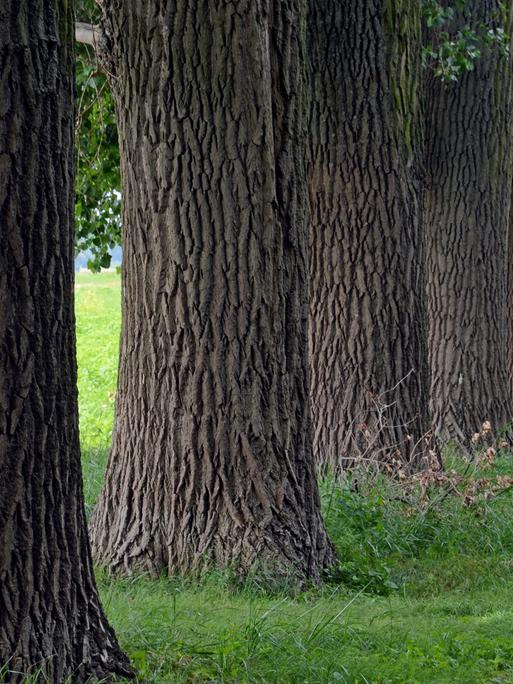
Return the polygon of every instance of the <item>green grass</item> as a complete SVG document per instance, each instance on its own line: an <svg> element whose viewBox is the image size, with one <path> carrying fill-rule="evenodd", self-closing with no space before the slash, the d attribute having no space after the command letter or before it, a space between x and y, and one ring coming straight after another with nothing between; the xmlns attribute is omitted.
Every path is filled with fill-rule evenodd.
<svg viewBox="0 0 513 684"><path fill-rule="evenodd" d="M403 501L391 484L376 477L356 493L352 487L339 488L323 482L322 491L327 524L341 558L341 581L299 594L267 592L254 577L237 589L228 575L212 574L197 583L191 580L135 578L117 581L99 574L99 585L108 615L143 682L158 684L170 682L263 683L418 683L435 684L513 683L513 503L510 490L488 500L483 497L468 508L459 499L433 491L429 504L410 491L411 505ZM120 319L119 275L81 275L77 277L77 318L81 433L87 506L90 511L98 494L111 434ZM513 474L512 456L503 456L491 471L470 473L471 478ZM456 458L453 467L462 469Z"/></svg>
<svg viewBox="0 0 513 684"><path fill-rule="evenodd" d="M79 273L76 279L77 351L79 370L78 388L79 393L80 427L86 508L90 511L100 491L109 446L111 441L116 383L121 315L120 292L120 276L115 273L90 274Z"/></svg>

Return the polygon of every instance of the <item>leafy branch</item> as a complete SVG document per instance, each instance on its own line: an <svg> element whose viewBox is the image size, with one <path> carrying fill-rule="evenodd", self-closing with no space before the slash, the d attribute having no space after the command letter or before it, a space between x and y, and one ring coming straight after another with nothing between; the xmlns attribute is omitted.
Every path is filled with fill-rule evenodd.
<svg viewBox="0 0 513 684"><path fill-rule="evenodd" d="M113 99L106 76L99 67L94 49L87 45L79 44L76 53L76 83L77 95L76 138L78 171L76 185L75 211L76 225L76 253L90 250L91 256L87 267L94 272L110 266L111 258L109 250L121 243L121 230L120 160L117 129ZM89 19L94 25L100 19L94 0L79 0L77 7L77 16Z"/></svg>
<svg viewBox="0 0 513 684"><path fill-rule="evenodd" d="M423 19L434 40L422 49L422 62L424 67L432 70L435 76L448 83L457 81L462 75L474 69L476 63L482 56L485 49L495 49L502 57L510 59L510 37L505 28L507 12L506 3L500 3L494 27L478 21L474 26L467 24L454 31L446 30L456 18L457 12L463 10L465 6L465 0L455 0L452 6L443 6L436 0L422 0L422 13Z"/></svg>

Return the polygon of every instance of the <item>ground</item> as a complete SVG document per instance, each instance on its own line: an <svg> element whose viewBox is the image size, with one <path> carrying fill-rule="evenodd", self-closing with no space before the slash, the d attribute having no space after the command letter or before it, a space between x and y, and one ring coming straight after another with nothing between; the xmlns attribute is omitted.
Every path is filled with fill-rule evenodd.
<svg viewBox="0 0 513 684"><path fill-rule="evenodd" d="M141 682L160 684L172 682L315 684L341 683L384 684L442 684L513 683L513 501L511 489L490 495L498 476L507 479L513 472L513 457L507 451L482 468L469 467L453 454L447 456L452 468L465 476L460 489L474 482L485 482L485 493L475 495L471 503L441 487L428 490L427 497L374 477L355 486L336 487L328 482L322 483L324 509L330 532L342 560L341 574L322 587L294 595L294 587L268 587L257 575L238 588L227 574L210 575L201 582L164 578L156 581L145 578L113 580L99 573L99 583L105 608L123 646L138 670ZM100 488L112 429L120 322L120 276L114 273L78 274L76 294L81 433L87 511L91 511Z"/></svg>

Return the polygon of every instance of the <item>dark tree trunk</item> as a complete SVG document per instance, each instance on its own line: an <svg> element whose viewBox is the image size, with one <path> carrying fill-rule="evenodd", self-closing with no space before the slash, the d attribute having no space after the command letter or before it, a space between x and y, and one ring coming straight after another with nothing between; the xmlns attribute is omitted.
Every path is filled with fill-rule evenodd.
<svg viewBox="0 0 513 684"><path fill-rule="evenodd" d="M309 187L310 207L310 340L315 457L321 466L337 470L362 458L418 463L428 447L428 381L422 273L423 252L414 142L419 135L417 101L420 18L417 3L396 1L388 4L379 0L321 1L310 3L309 34L312 102Z"/></svg>
<svg viewBox="0 0 513 684"><path fill-rule="evenodd" d="M425 219L427 242L427 286L432 407L437 431L445 439L452 438L464 446L485 421L490 421L495 432L513 419L513 409L507 371L506 251L511 191L511 77L509 61L494 50L486 51L477 62L475 70L464 75L457 83L446 85L436 78L430 78L426 101L427 123L426 185ZM466 11L475 25L480 21L490 23L500 4L494 0L473 0L466 3Z"/></svg>
<svg viewBox="0 0 513 684"><path fill-rule="evenodd" d="M114 674L130 674L129 666L102 611L95 584L84 510L78 432L73 291L73 112L73 15L68 3L51 0L4 0L0 12L0 299L0 668L2 681L21 681L21 674L6 674L2 667L20 673L36 667L54 684L70 680L77 683Z"/></svg>
<svg viewBox="0 0 513 684"><path fill-rule="evenodd" d="M282 572L315 579L335 559L320 516L312 455L308 396L305 192L303 154L305 98L302 53L303 0L242 0L236 3L207 0L165 2L134 0L129 7L114 1L105 16L121 144L124 203L123 323L114 439L104 488L92 522L93 548L97 561L113 570L182 573L214 566L231 566L244 575L256 562Z"/></svg>
<svg viewBox="0 0 513 684"><path fill-rule="evenodd" d="M506 268L507 274L507 287L506 302L507 312L506 316L508 329L507 330L507 372L509 383L509 390L513 398L513 189L510 201L510 210L508 228L508 239L506 256L507 260Z"/></svg>

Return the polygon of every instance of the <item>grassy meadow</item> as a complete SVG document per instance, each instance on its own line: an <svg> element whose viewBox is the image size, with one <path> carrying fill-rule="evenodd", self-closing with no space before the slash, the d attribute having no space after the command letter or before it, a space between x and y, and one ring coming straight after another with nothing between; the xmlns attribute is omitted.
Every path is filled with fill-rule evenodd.
<svg viewBox="0 0 513 684"><path fill-rule="evenodd" d="M470 466L453 455L446 455L456 487L446 483L396 484L377 477L362 479L357 488L321 483L326 521L341 558L341 576L322 587L299 593L292 586L265 587L257 575L238 588L228 574L210 574L200 582L171 578L152 580L146 578L112 579L99 572L98 579L106 611L142 682L157 684L207 682L211 683L348 684L442 684L513 683L513 494L508 481L513 472L513 457L500 451L498 456ZM87 511L91 511L101 485L112 429L120 322L120 276L114 273L82 274L77 275L76 295L81 435Z"/></svg>

